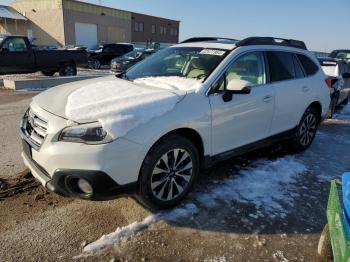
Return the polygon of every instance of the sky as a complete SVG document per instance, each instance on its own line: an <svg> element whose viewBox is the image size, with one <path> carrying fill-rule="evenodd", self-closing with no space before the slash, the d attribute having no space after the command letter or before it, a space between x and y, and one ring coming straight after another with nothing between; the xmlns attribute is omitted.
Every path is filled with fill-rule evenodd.
<svg viewBox="0 0 350 262"><path fill-rule="evenodd" d="M195 36L216 36L240 39L251 36L271 36L304 40L310 50L328 52L334 49L350 48L350 0L214 0L174 0L170 1L166 0L101 0L102 4L111 7L179 20L181 21L180 28L180 40ZM0 0L0 4L10 4L12 0ZM83 0L91 3L98 4L99 0Z"/></svg>

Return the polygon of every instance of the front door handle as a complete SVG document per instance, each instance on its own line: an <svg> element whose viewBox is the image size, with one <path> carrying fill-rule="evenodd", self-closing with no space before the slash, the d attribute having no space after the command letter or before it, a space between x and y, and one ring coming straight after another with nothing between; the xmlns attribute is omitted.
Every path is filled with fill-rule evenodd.
<svg viewBox="0 0 350 262"><path fill-rule="evenodd" d="M302 89L303 92L308 92L309 91L309 87L307 86L303 86Z"/></svg>
<svg viewBox="0 0 350 262"><path fill-rule="evenodd" d="M268 95L263 98L263 102L268 103L272 101L273 97L274 96Z"/></svg>

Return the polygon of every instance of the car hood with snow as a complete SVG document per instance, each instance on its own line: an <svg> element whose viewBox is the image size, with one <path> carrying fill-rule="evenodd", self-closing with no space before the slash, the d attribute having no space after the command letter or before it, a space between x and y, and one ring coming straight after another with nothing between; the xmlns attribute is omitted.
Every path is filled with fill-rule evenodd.
<svg viewBox="0 0 350 262"><path fill-rule="evenodd" d="M166 77L144 78L134 80L133 82L120 79L112 76L78 82L55 87L44 92L33 98L33 102L45 110L58 116L80 123L99 121L101 124L110 134L114 138L122 136L129 130L169 111L185 96L188 91L195 90L200 86L201 82L197 80L175 77ZM55 102L52 103L53 98Z"/></svg>

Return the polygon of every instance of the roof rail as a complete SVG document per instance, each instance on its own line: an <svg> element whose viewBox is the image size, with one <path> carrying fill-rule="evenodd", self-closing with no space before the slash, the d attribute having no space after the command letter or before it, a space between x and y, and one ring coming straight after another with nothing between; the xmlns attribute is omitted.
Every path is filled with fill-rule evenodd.
<svg viewBox="0 0 350 262"><path fill-rule="evenodd" d="M221 41L219 40L229 41L235 43L239 42L239 40L235 39L228 38L214 37L192 37L194 38L190 38L183 41L180 43L191 43L198 42L215 41Z"/></svg>
<svg viewBox="0 0 350 262"><path fill-rule="evenodd" d="M271 37L249 37L247 38L242 40L237 43L236 42L236 46L260 45L273 45L286 46L303 49L307 50L306 44L302 41L292 39L288 39Z"/></svg>

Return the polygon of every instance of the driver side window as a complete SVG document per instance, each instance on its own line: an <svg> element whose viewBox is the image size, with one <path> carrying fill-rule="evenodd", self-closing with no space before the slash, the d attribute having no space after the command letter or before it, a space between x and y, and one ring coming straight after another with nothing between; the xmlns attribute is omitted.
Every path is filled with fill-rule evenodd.
<svg viewBox="0 0 350 262"><path fill-rule="evenodd" d="M264 57L262 52L254 52L252 53L244 54L234 61L233 63L221 78L220 78L213 91L216 92L220 92L225 90L227 84L231 81L236 79L240 80L244 80L250 82L252 87L260 85L266 84L266 73L264 61Z"/></svg>

